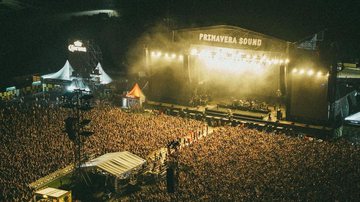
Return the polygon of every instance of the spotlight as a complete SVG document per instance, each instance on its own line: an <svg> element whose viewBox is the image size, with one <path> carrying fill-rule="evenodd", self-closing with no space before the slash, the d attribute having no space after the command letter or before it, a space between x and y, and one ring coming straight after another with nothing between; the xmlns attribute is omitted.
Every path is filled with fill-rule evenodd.
<svg viewBox="0 0 360 202"><path fill-rule="evenodd" d="M162 55L161 51L158 51L156 54L156 56L160 57Z"/></svg>
<svg viewBox="0 0 360 202"><path fill-rule="evenodd" d="M328 77L330 75L329 72L325 75Z"/></svg>
<svg viewBox="0 0 360 202"><path fill-rule="evenodd" d="M303 70L302 68L299 73L302 74L306 73L305 72L304 68Z"/></svg>
<svg viewBox="0 0 360 202"><path fill-rule="evenodd" d="M168 58L169 56L169 54L167 53L165 53L165 57Z"/></svg>
<svg viewBox="0 0 360 202"><path fill-rule="evenodd" d="M152 51L151 54L151 56L156 56L156 55L155 51Z"/></svg>
<svg viewBox="0 0 360 202"><path fill-rule="evenodd" d="M314 71L312 70L308 70L307 74L308 76L312 76L314 73Z"/></svg>
<svg viewBox="0 0 360 202"><path fill-rule="evenodd" d="M284 63L284 60L279 60L279 63L282 64Z"/></svg>
<svg viewBox="0 0 360 202"><path fill-rule="evenodd" d="M285 59L285 63L287 64L291 61L289 59Z"/></svg>
<svg viewBox="0 0 360 202"><path fill-rule="evenodd" d="M279 63L279 60L278 59L274 59L273 62L275 65Z"/></svg>
<svg viewBox="0 0 360 202"><path fill-rule="evenodd" d="M174 59L176 58L176 54L174 52L172 55L171 53L171 58Z"/></svg>
<svg viewBox="0 0 360 202"><path fill-rule="evenodd" d="M179 55L179 60L183 60L184 58L184 56L183 55Z"/></svg>
<svg viewBox="0 0 360 202"><path fill-rule="evenodd" d="M292 68L292 73L297 73L298 71L297 67L296 69L295 67L293 70Z"/></svg>
<svg viewBox="0 0 360 202"><path fill-rule="evenodd" d="M316 75L318 77L322 76L322 72L320 71L318 71Z"/></svg>

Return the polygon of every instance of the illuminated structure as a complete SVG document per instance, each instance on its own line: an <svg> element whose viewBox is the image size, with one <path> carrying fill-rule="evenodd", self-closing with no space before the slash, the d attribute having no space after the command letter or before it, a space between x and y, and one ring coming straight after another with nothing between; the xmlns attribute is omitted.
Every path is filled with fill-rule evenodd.
<svg viewBox="0 0 360 202"><path fill-rule="evenodd" d="M254 99L271 103L285 110L286 120L305 123L333 126L349 114L345 108L347 102L339 103L337 84L337 59L330 48L324 48L320 51L316 42L324 39L318 35L300 43L293 43L252 31L232 26L215 26L175 30L171 34L149 37L148 45L145 51L145 65L147 74L149 78L149 91L147 95L150 100L173 103L188 104L192 96L196 95L209 94L215 104L225 100L240 99Z"/></svg>
<svg viewBox="0 0 360 202"><path fill-rule="evenodd" d="M72 196L71 191L67 191L59 189L48 187L40 190L38 190L34 193L33 200L35 202L45 201L60 202L72 202Z"/></svg>
<svg viewBox="0 0 360 202"><path fill-rule="evenodd" d="M127 93L123 98L122 96L122 108L131 108L142 107L142 105L145 101L146 97L143 93L138 84L136 83L132 89L132 90Z"/></svg>
<svg viewBox="0 0 360 202"><path fill-rule="evenodd" d="M91 82L97 85L104 85L108 84L112 82L112 79L108 75L103 69L100 63L98 63L94 70L90 75L90 79L88 78L83 78L78 75L75 74L75 71L71 64L67 60L65 64L59 71L41 76L44 81L44 83L43 88L48 83L56 83L61 84L65 83L67 92L68 91L72 91L76 89L90 91L89 85L87 85ZM88 81L85 80L90 80Z"/></svg>
<svg viewBox="0 0 360 202"><path fill-rule="evenodd" d="M277 92L281 91L281 95L286 95L287 91L286 76L287 67L290 61L289 56L289 42L252 31L232 26L222 26L216 26L177 30L173 31L171 39L167 46L158 47L159 41L156 40L150 41L146 54L147 71L150 76L150 98L156 101L158 100L181 103L187 103L190 98L195 95L210 94L213 99L218 100L229 99L233 97L240 98L252 98L272 102L276 102L277 98Z"/></svg>

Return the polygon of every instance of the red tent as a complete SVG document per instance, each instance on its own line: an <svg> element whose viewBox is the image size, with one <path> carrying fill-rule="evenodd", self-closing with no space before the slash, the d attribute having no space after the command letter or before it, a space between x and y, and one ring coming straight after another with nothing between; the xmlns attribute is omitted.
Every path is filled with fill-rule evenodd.
<svg viewBox="0 0 360 202"><path fill-rule="evenodd" d="M126 95L126 97L137 98L144 99L145 97L145 96L141 90L138 84L136 82L135 84L131 91L129 91Z"/></svg>
<svg viewBox="0 0 360 202"><path fill-rule="evenodd" d="M131 91L128 92L124 98L123 96L122 104L124 108L131 108L135 106L142 106L142 104L145 100L145 96L137 83L135 83L135 84Z"/></svg>

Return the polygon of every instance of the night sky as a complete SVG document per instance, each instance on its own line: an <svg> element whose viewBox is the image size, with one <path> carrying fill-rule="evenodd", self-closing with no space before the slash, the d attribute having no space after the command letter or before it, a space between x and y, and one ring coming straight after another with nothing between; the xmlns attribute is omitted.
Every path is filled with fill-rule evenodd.
<svg viewBox="0 0 360 202"><path fill-rule="evenodd" d="M179 28L225 24L237 26L259 32L293 42L302 39L322 30L327 30L326 37L331 41L338 43L347 60L359 59L360 50L360 35L358 31L360 24L360 1L316 0L287 1L263 0L162 0L125 0L121 1L109 0L101 0L61 1L49 0L27 1L6 1L13 3L11 4L0 1L0 23L1 27L0 38L0 67L1 71L0 82L16 76L38 73L42 74L56 71L61 68L67 58L67 39L76 37L92 39L98 44L103 53L103 66L107 71L117 73L127 69L126 52L146 30L159 23L169 24L174 28ZM107 18L103 16L81 17L75 17L68 20L60 20L55 17L65 13L92 9L115 9L121 14L119 18Z"/></svg>

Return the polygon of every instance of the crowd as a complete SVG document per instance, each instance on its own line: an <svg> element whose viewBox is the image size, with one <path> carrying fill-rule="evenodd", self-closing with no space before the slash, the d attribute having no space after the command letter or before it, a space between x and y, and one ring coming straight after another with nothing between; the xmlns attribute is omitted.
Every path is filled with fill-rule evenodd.
<svg viewBox="0 0 360 202"><path fill-rule="evenodd" d="M45 100L35 100L37 101L27 103L23 102L13 103L8 103L0 107L0 154L1 158L0 165L0 201L28 201L31 197L32 191L28 185L32 182L74 162L74 146L64 131L64 121L69 115L68 109L62 108L54 102L50 103ZM123 112L121 109L109 106L99 106L88 112L85 112L84 117L91 120L90 129L94 134L85 140L84 153L85 156L98 156L109 152L122 151L126 150L138 155L143 158L146 158L150 152L162 147L171 141L190 134L195 133L203 127L203 123L194 120L186 119L159 114L140 114Z"/></svg>
<svg viewBox="0 0 360 202"><path fill-rule="evenodd" d="M333 142L322 141L311 138L290 137L286 135L260 131L241 126L231 127L226 126L214 132L211 136L179 150L177 159L179 172L177 189L176 193L167 193L166 181L145 187L139 192L134 193L129 197L130 201L252 201L360 201L360 148L343 141Z"/></svg>
<svg viewBox="0 0 360 202"><path fill-rule="evenodd" d="M223 126L210 135L197 141L182 141L188 137L195 139L204 129L203 122L160 114L144 113L127 113L118 108L110 106L98 106L84 114L84 118L91 119L90 129L96 133L85 140L84 153L90 156L97 156L110 152L127 150L146 159L151 152L166 146L174 140L179 140L182 145L175 158L178 172L176 193L168 194L165 181L146 186L129 196L129 200L140 201L188 201L199 200L222 201L299 201L303 200L318 201L360 201L360 147L342 141L330 142L309 138L291 137L285 134L255 130L243 125L235 127ZM28 184L74 162L73 145L64 131L64 120L69 114L67 110L54 103L41 100L28 103L10 103L0 107L0 157L0 201L29 201L32 192Z"/></svg>

